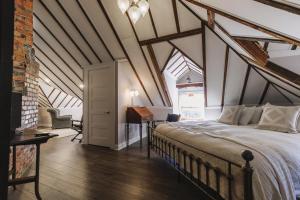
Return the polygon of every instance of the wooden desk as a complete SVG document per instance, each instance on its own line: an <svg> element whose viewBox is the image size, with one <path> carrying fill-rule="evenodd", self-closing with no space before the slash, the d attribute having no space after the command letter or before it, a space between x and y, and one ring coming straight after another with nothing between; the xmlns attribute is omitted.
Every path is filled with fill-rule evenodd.
<svg viewBox="0 0 300 200"><path fill-rule="evenodd" d="M126 113L126 134L125 132L126 140L126 145L128 149L129 143L129 124L139 124L140 140L140 148L142 148L142 124L148 121L152 121L153 119L153 114L145 107L128 107Z"/></svg>
<svg viewBox="0 0 300 200"><path fill-rule="evenodd" d="M35 134L27 134L25 135L17 135L13 137L10 143L10 147L11 145L13 149L13 159L12 174L12 178L8 183L9 186L13 186L15 190L16 185L29 183L34 182L35 184L35 194L37 199L40 200L42 199L39 192L39 182L40 162L40 145L47 142L50 139L59 135L51 134L46 135L42 136L39 136ZM36 166L35 175L26 177L16 178L16 146L20 146L23 145L35 145L36 147Z"/></svg>

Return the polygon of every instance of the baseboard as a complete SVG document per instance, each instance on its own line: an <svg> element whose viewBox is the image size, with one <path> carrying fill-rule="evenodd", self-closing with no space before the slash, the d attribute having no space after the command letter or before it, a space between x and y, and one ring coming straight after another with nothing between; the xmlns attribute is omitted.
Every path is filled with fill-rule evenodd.
<svg viewBox="0 0 300 200"><path fill-rule="evenodd" d="M118 151L123 149L126 148L126 141L123 142L119 144L113 145L115 146L111 149ZM129 145L130 145L139 141L140 140L140 136L136 136L136 137L129 139ZM143 135L143 138L147 137L147 135Z"/></svg>

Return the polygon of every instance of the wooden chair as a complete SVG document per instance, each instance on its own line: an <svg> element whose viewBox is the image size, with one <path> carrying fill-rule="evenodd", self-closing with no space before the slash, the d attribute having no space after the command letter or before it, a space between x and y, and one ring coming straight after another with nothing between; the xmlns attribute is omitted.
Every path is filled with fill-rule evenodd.
<svg viewBox="0 0 300 200"><path fill-rule="evenodd" d="M72 120L72 127L70 127L74 130L78 132L77 133L71 140L73 142L75 140L79 140L80 144L82 142L82 138L83 124L83 119L79 120ZM80 136L81 136L81 138L77 138Z"/></svg>

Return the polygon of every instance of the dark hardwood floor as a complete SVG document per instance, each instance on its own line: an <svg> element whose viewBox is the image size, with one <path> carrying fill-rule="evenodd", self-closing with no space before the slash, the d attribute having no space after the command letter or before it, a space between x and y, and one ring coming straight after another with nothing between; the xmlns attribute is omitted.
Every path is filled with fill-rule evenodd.
<svg viewBox="0 0 300 200"><path fill-rule="evenodd" d="M200 191L191 184L182 178L181 182L177 182L177 173L162 160L157 157L148 160L146 157L146 149L140 150L137 145L131 146L129 150L123 150L118 152L95 146L85 146L75 143L70 142L70 138L62 138L54 139L47 144L42 146L41 165L41 178L40 189L43 200L69 200L73 199L88 200L92 199L111 200L195 200L204 200ZM9 200L31 200L35 199L33 187L33 183L21 186L18 186L16 191L9 190Z"/></svg>

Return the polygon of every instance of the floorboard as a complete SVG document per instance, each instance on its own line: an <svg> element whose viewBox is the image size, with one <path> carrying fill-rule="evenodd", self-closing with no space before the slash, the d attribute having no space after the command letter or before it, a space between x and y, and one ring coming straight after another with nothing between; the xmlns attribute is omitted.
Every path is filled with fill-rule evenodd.
<svg viewBox="0 0 300 200"><path fill-rule="evenodd" d="M184 179L180 182L177 182L177 173L161 159L156 156L149 160L146 157L146 149L141 149L136 145L131 146L129 150L115 151L100 147L83 145L70 142L70 137L54 139L42 146L41 165L41 175L40 186L41 196L46 200L93 200L97 199L106 200L194 200L204 199L200 191ZM27 184L22 186L17 186L16 192L9 188L9 200L35 200L33 184ZM30 173L34 172L33 168Z"/></svg>

